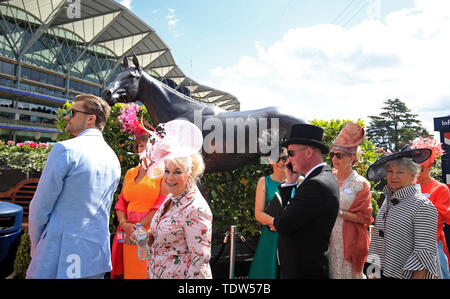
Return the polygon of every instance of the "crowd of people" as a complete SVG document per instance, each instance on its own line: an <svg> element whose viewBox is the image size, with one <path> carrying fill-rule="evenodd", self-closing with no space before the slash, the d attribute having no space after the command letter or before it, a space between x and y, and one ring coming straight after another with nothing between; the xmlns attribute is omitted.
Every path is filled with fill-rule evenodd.
<svg viewBox="0 0 450 299"><path fill-rule="evenodd" d="M111 250L110 243L109 221L113 198L120 181L121 169L117 156L103 139L102 131L111 111L109 105L97 96L82 95L75 97L74 104L65 117L67 124L66 131L76 137L55 144L50 153L35 194L30 204L29 227L32 259L27 272L27 278L104 278L109 271L112 278L138 279L143 278L213 278L210 263L213 214L196 184L206 168L200 151L203 142L201 130L187 121L175 120L163 125L164 133L146 130L134 139L134 151L141 157L139 165L126 172L118 200L114 208L119 223ZM398 152L384 156L369 167L366 177L372 181L386 180L385 197L375 221L372 217L371 184L353 168L360 158L360 145L365 137L364 127L349 121L329 148L324 142L324 129L310 124L295 124L276 161L270 159L271 174L258 180L255 199L255 218L263 227L248 277L255 279L333 278L337 279L386 278L449 278L448 249L443 231L444 223L450 223L450 192L447 186L431 178L430 171L435 159L443 154L441 145L430 139L418 139ZM138 258L135 234L138 223L146 229L150 254L146 261ZM324 162L323 155L330 155L333 166ZM368 227L375 223L372 234Z"/></svg>

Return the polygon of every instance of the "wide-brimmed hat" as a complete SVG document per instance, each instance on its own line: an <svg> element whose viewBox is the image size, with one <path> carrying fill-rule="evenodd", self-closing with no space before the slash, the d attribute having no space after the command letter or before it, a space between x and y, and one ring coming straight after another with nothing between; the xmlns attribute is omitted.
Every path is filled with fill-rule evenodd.
<svg viewBox="0 0 450 299"><path fill-rule="evenodd" d="M320 149L323 154L328 154L329 150L328 146L323 142L324 130L320 127L314 125L308 124L296 124L292 127L290 135L288 139L281 144L286 147L291 144L298 144L312 146Z"/></svg>
<svg viewBox="0 0 450 299"><path fill-rule="evenodd" d="M341 131L333 143L332 146L333 149L341 150L348 153L352 154L356 154L359 145L361 144L365 137L365 131L363 127L356 123L348 122Z"/></svg>
<svg viewBox="0 0 450 299"><path fill-rule="evenodd" d="M390 161L396 160L402 158L411 158L415 163L420 164L425 161L430 157L431 153L431 149L416 149L410 145L405 145L400 151L380 158L373 164L369 168L367 172L367 178L372 181L378 181L386 176L385 169L386 164Z"/></svg>

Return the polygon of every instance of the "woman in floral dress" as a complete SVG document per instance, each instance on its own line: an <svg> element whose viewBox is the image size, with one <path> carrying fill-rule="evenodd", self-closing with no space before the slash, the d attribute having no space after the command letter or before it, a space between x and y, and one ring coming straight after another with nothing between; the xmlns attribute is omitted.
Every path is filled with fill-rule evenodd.
<svg viewBox="0 0 450 299"><path fill-rule="evenodd" d="M213 278L209 262L211 256L212 214L208 205L195 183L196 179L203 173L205 167L203 160L196 147L186 147L186 143L181 142L168 133L162 143L153 150L157 151L163 148L162 153L166 154L163 160L165 166L163 179L169 193L164 202L153 217L149 232L149 237L151 245L151 258L149 264L148 274L150 279L190 279ZM200 131L200 146L202 141ZM173 152L169 149L174 149L177 153ZM184 134L191 137L193 134ZM168 146L172 141L172 145Z"/></svg>

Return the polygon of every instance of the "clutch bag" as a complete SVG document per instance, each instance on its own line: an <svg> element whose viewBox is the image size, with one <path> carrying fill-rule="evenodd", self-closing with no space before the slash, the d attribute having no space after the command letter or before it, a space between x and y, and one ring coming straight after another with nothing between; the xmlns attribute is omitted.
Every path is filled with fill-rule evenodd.
<svg viewBox="0 0 450 299"><path fill-rule="evenodd" d="M283 206L281 197L279 193L277 192L275 192L275 194L273 198L269 204L267 205L266 210L265 212L269 215L273 217L275 217L279 215L283 210L284 209Z"/></svg>

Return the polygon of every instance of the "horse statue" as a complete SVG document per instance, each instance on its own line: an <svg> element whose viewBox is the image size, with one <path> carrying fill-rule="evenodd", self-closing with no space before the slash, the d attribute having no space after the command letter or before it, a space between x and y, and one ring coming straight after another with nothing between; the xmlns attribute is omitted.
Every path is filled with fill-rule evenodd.
<svg viewBox="0 0 450 299"><path fill-rule="evenodd" d="M212 173L236 169L248 164L261 156L271 156L274 160L278 159L280 143L289 136L292 125L299 123L307 123L304 119L281 113L278 107L268 107L263 109L238 112L231 112L211 104L199 103L171 88L144 72L140 66L137 57L133 55L133 66L129 66L127 56L123 61L124 70L116 78L104 91L102 97L112 106L119 102L127 103L141 101L145 106L155 124L165 123L175 119L185 119L197 125L202 132L204 139L202 154L204 158L207 172Z"/></svg>

